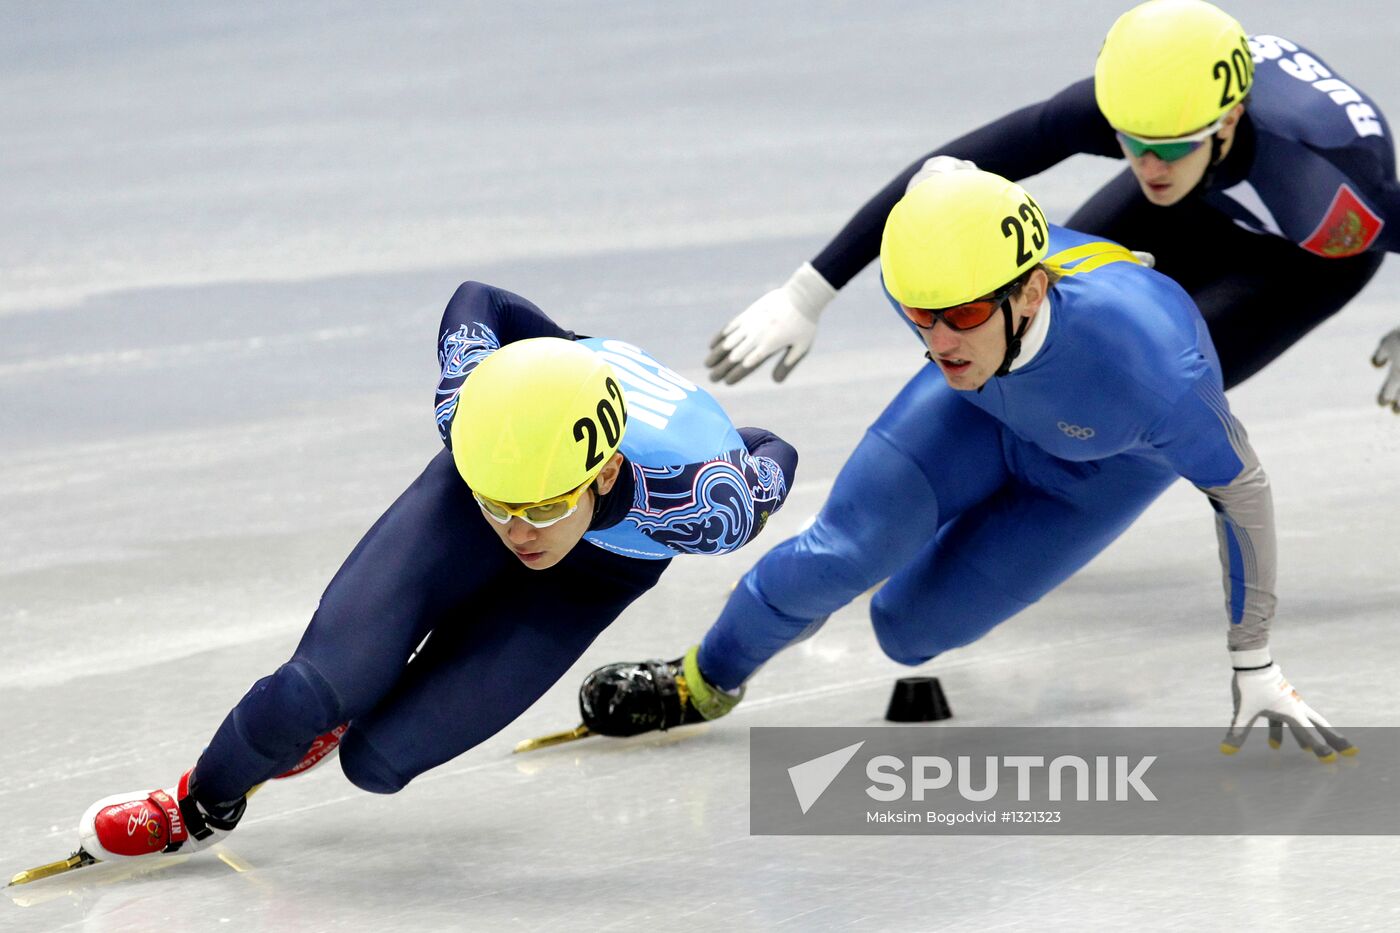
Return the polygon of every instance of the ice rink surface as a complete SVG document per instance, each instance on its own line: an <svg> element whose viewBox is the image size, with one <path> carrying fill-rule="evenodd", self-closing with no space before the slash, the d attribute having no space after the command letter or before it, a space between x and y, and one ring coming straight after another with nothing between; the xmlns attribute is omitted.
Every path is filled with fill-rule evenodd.
<svg viewBox="0 0 1400 933"><path fill-rule="evenodd" d="M438 448L431 414L437 317L456 284L471 277L522 292L572 329L641 343L697 382L710 333L811 255L896 171L934 146L1085 75L1120 3L596 3L345 5L326 3L9 3L0 4L0 819L3 874L68 854L82 809L105 794L171 784L247 686L286 658L340 559ZM829 309L812 356L780 387L763 374L715 393L740 422L773 428L804 455L792 498L756 545L728 558L686 558L600 638L564 680L503 733L389 798L357 792L334 767L264 790L219 857L107 866L8 891L0 915L3 930L639 930L1400 929L1400 843L1392 837L751 837L748 833L748 727L756 725L877 725L898 667L877 651L862 599L763 671L730 719L657 738L590 741L515 758L516 740L574 725L579 677L605 661L675 655L702 635L738 575L815 511L860 433L922 360L865 272ZM1358 300L1230 397L1272 478L1280 530L1280 601L1273 652L1310 702L1338 725L1400 725L1394 697L1400 616L1400 420L1373 404L1381 375L1366 362L1380 334L1400 322L1400 266L1390 261ZM932 661L961 725L1226 725L1231 703L1214 533L1205 498L1179 483L1121 540L1065 586L979 643ZM1400 26L1387 3L1244 2L1230 7L1248 29L1298 39L1398 115ZM1120 164L1082 156L1027 184L1059 220ZM1279 765L1316 768L1289 745ZM1256 736L1240 760L1269 754Z"/></svg>

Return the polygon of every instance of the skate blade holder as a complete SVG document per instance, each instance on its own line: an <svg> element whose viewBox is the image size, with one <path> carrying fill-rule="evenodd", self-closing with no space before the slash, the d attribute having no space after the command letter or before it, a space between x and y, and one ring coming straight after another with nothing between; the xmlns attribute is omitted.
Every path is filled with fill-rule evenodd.
<svg viewBox="0 0 1400 933"><path fill-rule="evenodd" d="M12 877L6 887L29 883L93 864L99 861L81 848L66 859L57 861L19 872Z"/></svg>
<svg viewBox="0 0 1400 933"><path fill-rule="evenodd" d="M586 725L582 724L573 729L521 741L514 748L513 753L518 754L575 741L596 735Z"/></svg>

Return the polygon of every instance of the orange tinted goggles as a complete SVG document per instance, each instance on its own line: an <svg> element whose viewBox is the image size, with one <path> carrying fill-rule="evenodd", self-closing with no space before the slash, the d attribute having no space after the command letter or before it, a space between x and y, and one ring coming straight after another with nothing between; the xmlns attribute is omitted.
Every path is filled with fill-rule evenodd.
<svg viewBox="0 0 1400 933"><path fill-rule="evenodd" d="M1006 301L1014 290L1019 280L988 297L943 309L921 309L900 305L904 313L920 329L932 329L936 320L941 321L953 331L964 331L976 328L987 322Z"/></svg>

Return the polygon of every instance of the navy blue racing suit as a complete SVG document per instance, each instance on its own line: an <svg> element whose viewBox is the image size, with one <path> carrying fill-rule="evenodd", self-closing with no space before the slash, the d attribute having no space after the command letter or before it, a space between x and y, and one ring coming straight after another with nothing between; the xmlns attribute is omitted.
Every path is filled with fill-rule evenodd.
<svg viewBox="0 0 1400 933"><path fill-rule="evenodd" d="M1095 194L1066 221L1067 226L1155 254L1157 269L1177 280L1199 306L1219 355L1226 389L1243 382L1351 300L1377 272L1385 252L1400 251L1400 188L1397 184L1394 145L1388 123L1368 96L1337 76L1329 66L1291 40L1259 34L1249 39L1256 65L1254 82L1231 150L1190 196L1167 208L1147 202L1130 169ZM1047 100L1019 110L919 158L869 201L811 263L833 287L840 288L877 256L885 218L928 158L941 154L972 160L981 168L1016 181L1038 173L1077 153L1123 158L1113 130L1097 108L1092 77L1076 83Z"/></svg>
<svg viewBox="0 0 1400 933"><path fill-rule="evenodd" d="M364 536L330 583L294 655L274 673L258 681L228 715L193 769L194 795L209 807L235 801L251 787L295 765L317 737L344 722L340 764L351 781L363 789L388 794L498 732L540 697L627 606L655 583L676 553L715 554L731 551L751 541L787 497L798 461L793 447L761 428L735 428L713 397L633 345L614 339L584 338L581 342L609 360L623 386L629 416L620 449L625 459L617 484L598 504L584 539L555 566L537 571L526 568L498 538L444 448ZM470 281L459 288L447 307L440 330L436 418L445 445L461 385L480 361L506 342L544 336L576 339L531 303L507 291Z"/></svg>

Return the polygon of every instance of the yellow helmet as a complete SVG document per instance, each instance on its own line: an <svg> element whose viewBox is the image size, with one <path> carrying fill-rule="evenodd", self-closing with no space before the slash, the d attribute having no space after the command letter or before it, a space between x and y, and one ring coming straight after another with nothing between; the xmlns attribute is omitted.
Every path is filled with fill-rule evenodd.
<svg viewBox="0 0 1400 933"><path fill-rule="evenodd" d="M626 422L625 402L615 372L605 360L581 344L558 338L533 338L509 343L489 355L463 381L450 431L455 465L467 484L479 494L505 503L533 503L571 492L593 479L620 445Z"/></svg>
<svg viewBox="0 0 1400 933"><path fill-rule="evenodd" d="M1002 177L979 170L964 170L934 175L914 186L893 208L884 227L881 248L881 268L886 288L896 300L907 307L933 309L947 308L991 294L1040 262L1048 253L1048 230L1042 210L1024 189Z"/></svg>
<svg viewBox="0 0 1400 933"><path fill-rule="evenodd" d="M1253 84L1253 59L1244 30L1235 19L1205 0L1150 0L1122 14L1107 34L1095 66L1095 94L1101 113L1116 130L1146 138L1181 137L1206 128L1243 100Z"/></svg>

